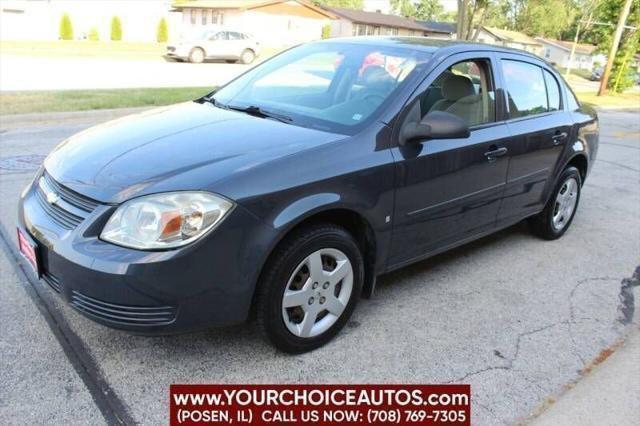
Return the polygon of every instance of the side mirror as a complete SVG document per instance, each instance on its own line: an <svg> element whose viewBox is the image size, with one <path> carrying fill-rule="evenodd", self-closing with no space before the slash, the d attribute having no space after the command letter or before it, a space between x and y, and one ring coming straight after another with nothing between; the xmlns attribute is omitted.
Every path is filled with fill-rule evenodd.
<svg viewBox="0 0 640 426"><path fill-rule="evenodd" d="M469 137L470 133L467 123L459 117L451 113L440 111L434 111L429 113L418 123L407 123L401 131L400 137L400 141L402 145L412 142L421 142L427 139L442 139L465 138Z"/></svg>

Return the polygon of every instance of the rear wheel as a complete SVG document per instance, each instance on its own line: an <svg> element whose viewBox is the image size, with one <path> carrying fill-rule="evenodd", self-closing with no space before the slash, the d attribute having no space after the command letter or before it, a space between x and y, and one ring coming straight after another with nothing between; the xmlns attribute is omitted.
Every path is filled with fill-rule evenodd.
<svg viewBox="0 0 640 426"><path fill-rule="evenodd" d="M252 63L255 59L256 55L253 51L249 49L245 49L242 53L240 59L240 61L244 64L248 64Z"/></svg>
<svg viewBox="0 0 640 426"><path fill-rule="evenodd" d="M189 55L189 61L192 63L200 63L204 62L205 57L205 53L203 49L199 48L195 48L193 49L192 49Z"/></svg>
<svg viewBox="0 0 640 426"><path fill-rule="evenodd" d="M257 310L258 324L269 341L282 351L292 353L302 353L318 348L333 338L347 322L355 307L361 291L363 279L363 261L359 248L349 233L341 227L326 223L297 231L275 250L266 268L257 295Z"/></svg>
<svg viewBox="0 0 640 426"><path fill-rule="evenodd" d="M537 235L548 240L553 240L561 237L568 229L573 219L578 206L582 182L580 173L577 168L571 166L565 169L561 176L555 189L544 210L539 214L530 219L532 231Z"/></svg>

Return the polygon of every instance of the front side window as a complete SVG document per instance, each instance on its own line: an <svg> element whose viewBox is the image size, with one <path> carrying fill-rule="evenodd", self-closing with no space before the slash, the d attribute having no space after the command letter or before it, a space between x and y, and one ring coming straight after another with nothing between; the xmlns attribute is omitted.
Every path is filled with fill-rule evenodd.
<svg viewBox="0 0 640 426"><path fill-rule="evenodd" d="M419 73L416 69L422 67L431 56L426 52L401 48L388 48L346 43L321 43L306 45L293 49L275 57L234 80L215 94L215 100L221 104L237 107L257 106L263 109L292 117L292 124L311 127L348 134L352 134L397 90L411 77Z"/></svg>
<svg viewBox="0 0 640 426"><path fill-rule="evenodd" d="M535 65L523 62L511 60L502 60L502 67L506 85L509 114L511 118L518 118L548 112L547 93L542 68Z"/></svg>
<svg viewBox="0 0 640 426"><path fill-rule="evenodd" d="M442 111L456 115L466 121L470 127L495 121L495 88L491 72L490 62L486 60L470 60L454 64L438 76L420 96L418 103L414 108L420 108L420 118L433 111ZM410 116L417 117L419 116L415 113Z"/></svg>

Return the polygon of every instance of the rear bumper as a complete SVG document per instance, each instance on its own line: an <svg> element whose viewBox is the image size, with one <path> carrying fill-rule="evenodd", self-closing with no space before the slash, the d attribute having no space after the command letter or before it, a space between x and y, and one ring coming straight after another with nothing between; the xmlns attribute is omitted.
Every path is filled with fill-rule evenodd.
<svg viewBox="0 0 640 426"><path fill-rule="evenodd" d="M25 191L19 202L19 226L37 243L43 280L64 300L82 314L104 325L141 334L164 334L182 332L205 327L239 323L247 319L260 262L264 254L250 243L252 236L265 234L262 223L239 206L211 233L195 243L176 250L154 252L134 250L107 243L98 238L100 231L114 210L114 206L100 205L74 229L66 229L53 219L37 196L37 188L33 187Z"/></svg>

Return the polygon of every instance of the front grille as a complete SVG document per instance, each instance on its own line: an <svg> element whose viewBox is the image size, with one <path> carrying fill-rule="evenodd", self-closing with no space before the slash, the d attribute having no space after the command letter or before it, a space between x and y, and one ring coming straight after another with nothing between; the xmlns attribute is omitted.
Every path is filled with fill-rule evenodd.
<svg viewBox="0 0 640 426"><path fill-rule="evenodd" d="M61 227L70 230L75 229L89 214L95 210L99 203L73 191L61 185L52 178L49 174L45 172L38 182L36 193L37 200L42 209ZM48 194L54 194L57 198L55 202L50 202L47 197Z"/></svg>
<svg viewBox="0 0 640 426"><path fill-rule="evenodd" d="M104 321L131 326L156 326L169 324L175 320L176 312L176 308L171 306L138 306L120 305L106 302L84 295L77 291L73 290L71 296L71 305L75 308L89 316L98 318Z"/></svg>
<svg viewBox="0 0 640 426"><path fill-rule="evenodd" d="M36 193L37 198L40 205L43 209L57 224L66 229L75 229L84 219L83 217L77 216L65 210L57 205L51 204L46 200L42 190L38 189Z"/></svg>
<svg viewBox="0 0 640 426"><path fill-rule="evenodd" d="M57 293L60 293L61 289L61 285L59 280L58 279L58 278L51 274L47 271L45 271L42 275L43 280Z"/></svg>
<svg viewBox="0 0 640 426"><path fill-rule="evenodd" d="M61 199L72 205L89 213L91 213L99 204L99 203L65 187L56 182L46 171L43 175L44 179L51 189L55 191L59 195Z"/></svg>

